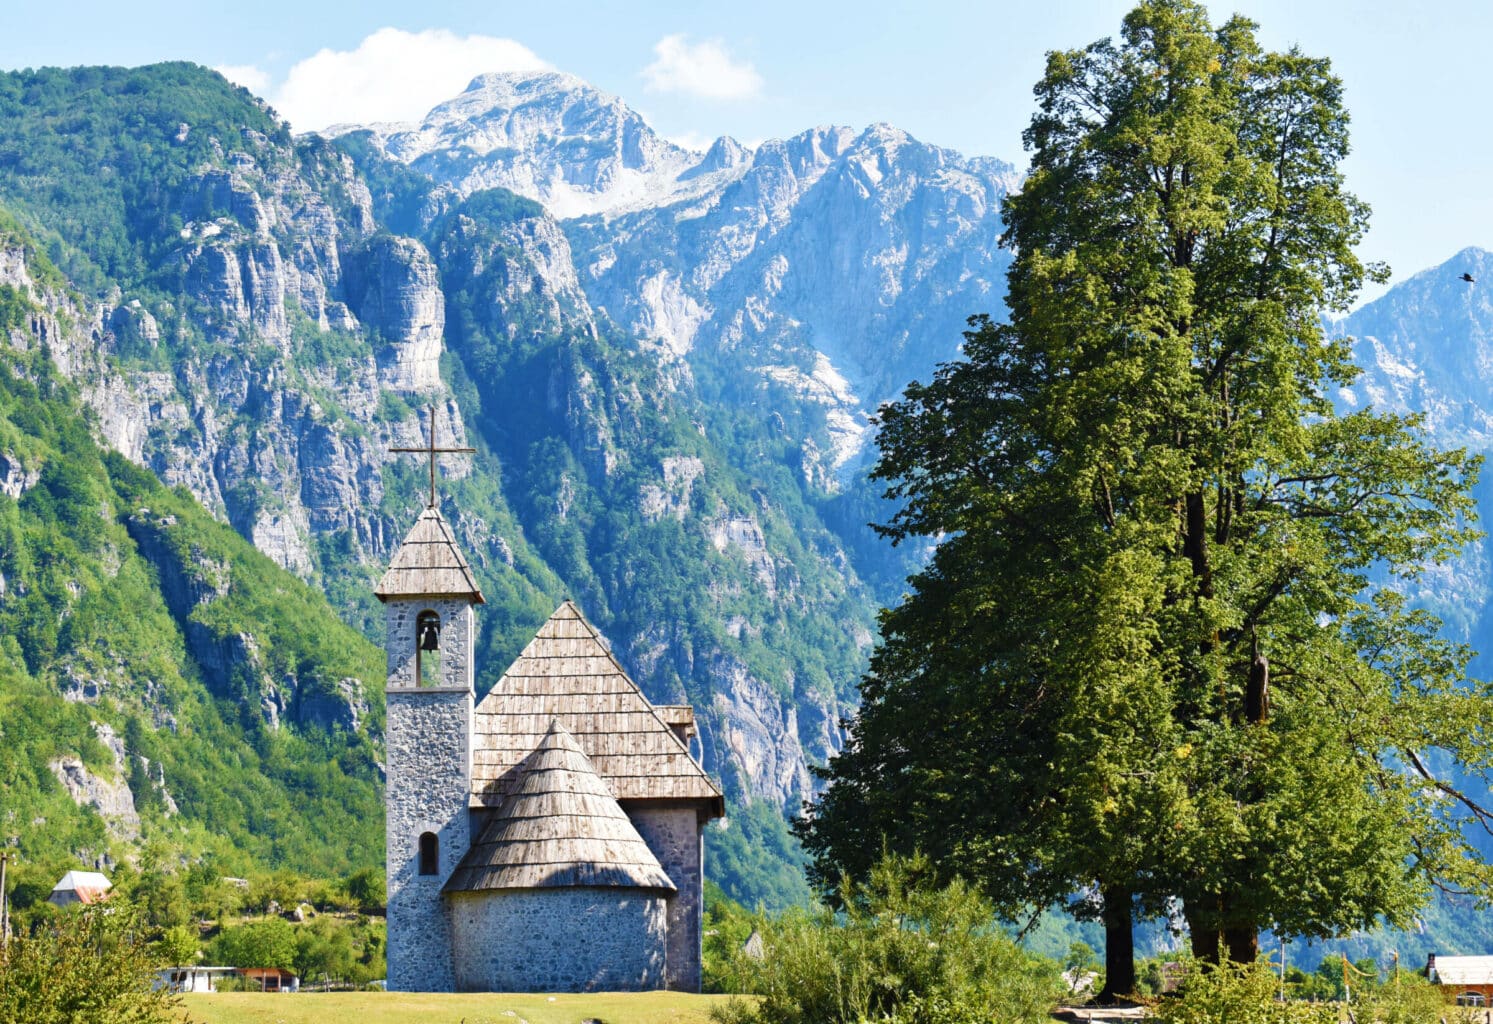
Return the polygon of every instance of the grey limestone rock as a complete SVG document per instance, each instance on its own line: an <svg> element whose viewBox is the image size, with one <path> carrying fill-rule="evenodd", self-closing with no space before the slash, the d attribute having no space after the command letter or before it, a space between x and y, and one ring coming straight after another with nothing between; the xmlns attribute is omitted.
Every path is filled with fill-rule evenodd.
<svg viewBox="0 0 1493 1024"><path fill-rule="evenodd" d="M442 389L439 366L445 322L444 298L435 266L424 246L415 239L378 235L361 248L344 256L349 305L363 323L376 331L385 344L378 354L381 378L386 386L400 391L425 392Z"/></svg>

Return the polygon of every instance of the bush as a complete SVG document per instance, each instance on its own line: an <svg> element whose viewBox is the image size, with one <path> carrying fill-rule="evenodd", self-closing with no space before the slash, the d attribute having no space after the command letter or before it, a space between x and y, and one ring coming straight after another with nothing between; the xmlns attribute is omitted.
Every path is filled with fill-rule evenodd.
<svg viewBox="0 0 1493 1024"><path fill-rule="evenodd" d="M730 1024L855 1024L869 1020L897 1024L972 1024L991 1021L1013 1024L1045 1020L1061 991L1056 965L1027 955L995 927L992 907L959 879L939 888L922 882L933 874L928 859L883 857L862 889L846 884L840 893L844 910L838 915L828 909L792 910L775 919L758 918L765 953L760 960L738 951L732 962L743 991L762 997L754 1004L739 1000L713 1012L714 1019Z"/></svg>
<svg viewBox="0 0 1493 1024"><path fill-rule="evenodd" d="M1481 1010L1476 1013L1469 1010L1448 1007L1439 988L1418 975L1403 973L1396 983L1384 985L1366 995L1355 1009L1355 1015L1359 1021L1380 1024L1428 1024L1439 1020L1452 1021L1483 1021Z"/></svg>
<svg viewBox="0 0 1493 1024"><path fill-rule="evenodd" d="M1266 965L1260 963L1245 965L1225 964L1215 967L1204 967L1194 964L1189 971L1177 997L1163 1001L1158 1015L1163 1024L1338 1024L1339 1017L1337 1004L1312 1004L1278 1001L1279 979Z"/></svg>
<svg viewBox="0 0 1493 1024"><path fill-rule="evenodd" d="M112 899L100 905L71 908L57 916L53 925L40 927L34 934L13 936L0 967L0 1021L33 1024L74 1024L78 1022L128 1022L132 1024L163 1024L181 1019L179 1000L166 992L152 989L154 958L142 938L138 912L124 900Z"/></svg>

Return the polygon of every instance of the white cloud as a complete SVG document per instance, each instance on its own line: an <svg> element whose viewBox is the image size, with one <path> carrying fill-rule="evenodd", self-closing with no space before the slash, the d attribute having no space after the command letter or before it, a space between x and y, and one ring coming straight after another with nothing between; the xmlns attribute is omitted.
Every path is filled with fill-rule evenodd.
<svg viewBox="0 0 1493 1024"><path fill-rule="evenodd" d="M364 38L354 51L322 50L292 66L280 87L267 97L279 113L299 131L316 130L338 123L419 120L434 106L459 94L476 75L491 72L548 70L550 66L522 44L509 39L482 35L460 36L446 30L428 30L415 33L385 27Z"/></svg>
<svg viewBox="0 0 1493 1024"><path fill-rule="evenodd" d="M256 95L262 97L268 93L272 81L269 73L254 65L222 65L212 68L231 82L244 87Z"/></svg>
<svg viewBox="0 0 1493 1024"><path fill-rule="evenodd" d="M657 92L678 92L709 99L746 99L760 94L764 81L750 62L734 60L720 40L707 40L692 45L683 33L663 37L654 47L655 60L644 69L642 73L647 90Z"/></svg>

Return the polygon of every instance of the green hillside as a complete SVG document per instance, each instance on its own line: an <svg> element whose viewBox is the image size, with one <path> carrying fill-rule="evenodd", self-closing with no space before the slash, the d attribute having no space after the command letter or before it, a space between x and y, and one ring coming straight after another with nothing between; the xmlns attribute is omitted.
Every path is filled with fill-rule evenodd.
<svg viewBox="0 0 1493 1024"><path fill-rule="evenodd" d="M4 779L0 842L16 848L27 874L54 875L82 858L106 862L153 841L188 856L210 856L228 874L281 866L329 875L380 862L382 853L380 758L382 655L338 618L319 595L272 563L183 492L167 489L152 474L97 446L89 416L43 354L0 347L0 449L10 486L0 497L0 779ZM99 814L85 790L75 801L62 780L74 758L73 780L90 780L133 806L133 814ZM34 278L57 274L32 248ZM29 303L12 292L8 298L24 315Z"/></svg>

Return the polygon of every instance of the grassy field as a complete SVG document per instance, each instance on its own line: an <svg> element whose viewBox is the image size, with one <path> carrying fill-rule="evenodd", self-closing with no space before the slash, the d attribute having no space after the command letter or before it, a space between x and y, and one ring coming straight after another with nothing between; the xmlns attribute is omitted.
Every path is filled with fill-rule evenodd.
<svg viewBox="0 0 1493 1024"><path fill-rule="evenodd" d="M590 1018L609 1024L707 1024L711 1007L730 998L669 992L540 995L532 994L304 993L291 994L259 993L222 993L185 996L184 1002L192 1021L204 1024L336 1024L462 1024L577 1024Z"/></svg>

